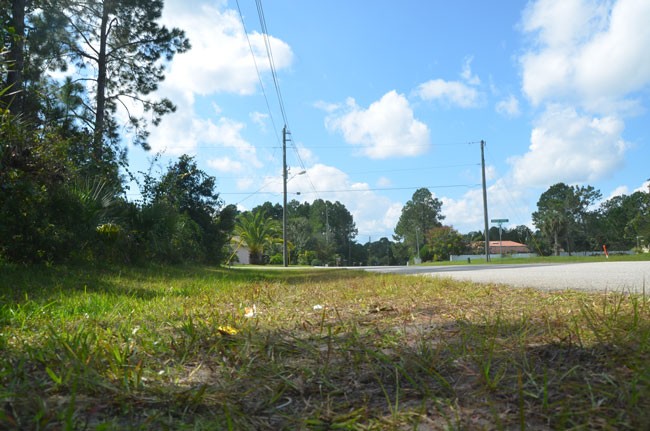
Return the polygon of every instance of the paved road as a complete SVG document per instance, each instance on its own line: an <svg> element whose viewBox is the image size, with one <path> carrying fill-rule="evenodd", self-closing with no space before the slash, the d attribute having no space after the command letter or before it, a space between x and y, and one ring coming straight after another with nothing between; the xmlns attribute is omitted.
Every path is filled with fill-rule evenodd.
<svg viewBox="0 0 650 431"><path fill-rule="evenodd" d="M648 293L650 293L650 261L638 262L614 262L605 261L594 263L581 263L563 264L479 265L446 266L436 267L417 266L397 267L369 267L365 270L376 272L410 274L424 274L436 277L448 277L460 280L466 280L484 283L501 283L519 287L530 287L548 289L609 290L642 293L646 284Z"/></svg>

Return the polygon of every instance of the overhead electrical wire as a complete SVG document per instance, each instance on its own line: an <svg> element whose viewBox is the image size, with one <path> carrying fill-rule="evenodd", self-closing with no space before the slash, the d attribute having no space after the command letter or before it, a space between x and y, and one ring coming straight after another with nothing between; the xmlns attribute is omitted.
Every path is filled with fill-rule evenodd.
<svg viewBox="0 0 650 431"><path fill-rule="evenodd" d="M271 47L268 30L261 0L256 0L256 5L264 42L267 53L267 57L269 62L269 65L278 99L279 106L284 122L287 127L289 125L277 76L275 64Z"/></svg>
<svg viewBox="0 0 650 431"><path fill-rule="evenodd" d="M280 111L286 128L291 131L288 119L276 69L268 28L262 3L262 0L255 0L256 7L268 60ZM311 178L308 173L299 151L293 140L289 140L291 147L294 151L300 167L306 174L307 179L313 192L304 192L304 194L316 194L319 199L319 193L358 192L370 191L413 190L417 189L421 187L410 187L378 188L359 190L355 189L329 190L317 190L313 183ZM266 93L261 74L256 59L255 52L247 32L241 8L238 0L236 0L237 8L244 31L255 66L256 71L266 103L269 114L276 136L279 142L279 133L274 120L268 97ZM237 204L256 194L277 194L273 192L262 192L262 190L275 180L271 180L265 182L260 188L253 192L229 193L223 193L221 194L240 195L248 195ZM434 146L453 146L479 144L481 141L444 144L434 144ZM478 185L460 185L428 186L428 188L445 188L466 187L470 188ZM388 172L411 171L415 169L405 169L401 170L377 171L378 172ZM312 148L340 148L337 146L325 146L323 147L309 147ZM465 164L448 167L474 166L476 164ZM356 146L362 148L371 146L363 146ZM349 145L341 147L349 148ZM420 145L410 145L413 146L422 146Z"/></svg>
<svg viewBox="0 0 650 431"><path fill-rule="evenodd" d="M454 184L450 185L417 186L399 187L372 188L362 189L348 189L326 190L315 190L312 192L302 192L297 194L340 193L348 193L353 192L357 193L361 192L378 191L414 190L422 188L432 189L451 188L469 188L480 187L482 184ZM266 182L261 188L254 192L238 192L222 193L220 194L233 195L247 195L251 196L255 194L272 194L270 195L282 194L279 192L259 192L273 180Z"/></svg>
<svg viewBox="0 0 650 431"><path fill-rule="evenodd" d="M275 133L276 139L280 142L279 134L274 119L268 98L265 89L259 68L257 62L254 50L248 34L242 12L240 7L239 0L236 0L237 7L240 18L244 32L254 64L256 72L260 85L266 104L270 119Z"/></svg>

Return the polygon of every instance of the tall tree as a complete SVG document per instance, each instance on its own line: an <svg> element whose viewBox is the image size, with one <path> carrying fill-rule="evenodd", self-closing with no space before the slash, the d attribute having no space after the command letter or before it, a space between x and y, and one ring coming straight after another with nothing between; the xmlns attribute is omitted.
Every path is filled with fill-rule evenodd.
<svg viewBox="0 0 650 431"><path fill-rule="evenodd" d="M403 208L399 219L395 229L395 239L402 240L414 250L423 246L425 242L425 236L428 231L433 228L442 226L442 221L445 217L441 212L442 206L442 202L433 196L431 192L426 188L420 188L414 192L412 199L407 202Z"/></svg>
<svg viewBox="0 0 650 431"><path fill-rule="evenodd" d="M118 141L116 112L120 104L127 113L134 137L134 142L147 148L147 123L144 114L140 116L134 112L139 109L149 114L151 123L157 125L164 114L171 112L176 108L169 99L156 100L150 97L164 78L165 63L171 60L175 54L186 51L190 46L184 32L178 28L169 29L158 24L163 8L163 0L43 0L42 9L43 24L53 26L51 34L60 37L55 42L61 45L63 56L76 65L82 72L79 79L91 82L91 100L89 104L92 108L95 117L91 119L93 126L93 152L96 160L103 160L106 142L115 145ZM65 32L60 31L59 25L65 25Z"/></svg>
<svg viewBox="0 0 650 431"><path fill-rule="evenodd" d="M602 196L599 191L590 186L569 186L563 183L558 183L553 185L540 196L537 204L538 210L532 214L533 223L546 235L548 239L553 241L553 246L557 255L559 253L560 241L564 240L567 251L572 252L578 239L583 249L588 247L587 221L591 206Z"/></svg>
<svg viewBox="0 0 650 431"><path fill-rule="evenodd" d="M322 234L321 239L321 257L329 260L333 256L328 256L331 252L344 256L348 256L351 244L358 232L352 215L346 207L339 201L333 202L317 199L310 205L310 221L314 234Z"/></svg>
<svg viewBox="0 0 650 431"><path fill-rule="evenodd" d="M23 83L25 28L25 17L27 4L27 0L13 0L9 1L2 1L0 4L5 11L10 11L10 15L4 17L4 44L8 45L7 57L6 55L7 64L5 86L7 90L2 97L4 103L14 115L21 113L23 108Z"/></svg>
<svg viewBox="0 0 650 431"><path fill-rule="evenodd" d="M234 205L223 208L223 204L216 190L216 179L198 168L195 160L191 156L183 155L177 161L169 166L167 172L157 181L149 178L143 192L145 204L164 203L186 215L201 228L201 244L209 261L218 261L221 257L221 249L234 225L235 211Z"/></svg>
<svg viewBox="0 0 650 431"><path fill-rule="evenodd" d="M466 247L466 245L461 234L450 226L442 226L430 229L427 233L427 242L429 250L432 255L434 260L443 261L449 259L450 255L460 255Z"/></svg>
<svg viewBox="0 0 650 431"><path fill-rule="evenodd" d="M615 196L601 204L598 225L601 242L606 243L611 249L629 249L642 243L646 244L650 237L650 193L637 191L629 195Z"/></svg>

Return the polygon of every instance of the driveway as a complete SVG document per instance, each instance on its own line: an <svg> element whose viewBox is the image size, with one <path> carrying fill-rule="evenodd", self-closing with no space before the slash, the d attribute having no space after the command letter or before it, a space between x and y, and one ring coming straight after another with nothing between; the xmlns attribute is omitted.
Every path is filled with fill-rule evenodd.
<svg viewBox="0 0 650 431"><path fill-rule="evenodd" d="M502 264L486 265L439 266L375 267L369 267L365 270L376 272L407 274L418 274L436 277L445 277L482 283L491 283L506 284L518 287L528 287L548 289L601 290L643 293L647 282L650 293L650 261L636 262L614 262L605 261L593 263L503 265Z"/></svg>

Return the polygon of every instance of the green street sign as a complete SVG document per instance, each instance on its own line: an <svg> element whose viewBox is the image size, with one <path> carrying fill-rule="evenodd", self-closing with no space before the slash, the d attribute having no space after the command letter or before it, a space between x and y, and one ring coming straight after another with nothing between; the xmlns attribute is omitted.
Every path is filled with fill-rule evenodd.
<svg viewBox="0 0 650 431"><path fill-rule="evenodd" d="M505 223L509 222L509 219L491 219L491 222L494 223Z"/></svg>

